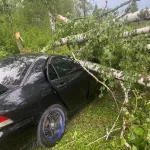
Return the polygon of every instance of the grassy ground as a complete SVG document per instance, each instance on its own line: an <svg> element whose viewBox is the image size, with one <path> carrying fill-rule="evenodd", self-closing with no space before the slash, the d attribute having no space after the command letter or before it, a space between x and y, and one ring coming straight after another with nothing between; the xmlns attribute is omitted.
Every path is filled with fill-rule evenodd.
<svg viewBox="0 0 150 150"><path fill-rule="evenodd" d="M115 104L113 100L108 96L107 95L102 99L98 98L78 113L67 125L66 133L65 134L61 141L54 147L53 146L52 150L98 150L112 150L112 140L114 135L118 134L118 138L119 137L119 133L115 132L107 142L105 139L103 139L89 146L86 146L90 143L105 135L106 133L106 129L107 127L109 131L112 126L116 118L118 113L117 113ZM119 122L117 126L119 126ZM37 149L41 150L41 148Z"/></svg>

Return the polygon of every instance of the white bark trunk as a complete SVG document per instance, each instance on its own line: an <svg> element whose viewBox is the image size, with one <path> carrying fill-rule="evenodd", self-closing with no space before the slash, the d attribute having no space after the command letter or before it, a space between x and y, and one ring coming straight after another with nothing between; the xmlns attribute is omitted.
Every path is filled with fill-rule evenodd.
<svg viewBox="0 0 150 150"><path fill-rule="evenodd" d="M56 47L66 45L64 44L74 43L78 43L83 42L87 40L88 40L87 35L87 33L84 33L76 35L65 37L67 38L62 38L58 41L55 42L55 45ZM150 33L150 26L149 26L147 27L146 27L134 30L130 32L125 32L123 33L123 37L135 36L136 35Z"/></svg>
<svg viewBox="0 0 150 150"><path fill-rule="evenodd" d="M121 20L129 22L132 22L144 20L150 20L150 8L148 9L143 9L143 10L132 13L130 13L126 15L125 16L122 20L121 18Z"/></svg>
<svg viewBox="0 0 150 150"><path fill-rule="evenodd" d="M134 30L130 32L124 32L123 37L133 36L137 35L142 34L150 33L150 26L148 26L146 27Z"/></svg>
<svg viewBox="0 0 150 150"><path fill-rule="evenodd" d="M147 47L148 50L150 50L150 44L148 44Z"/></svg>
<svg viewBox="0 0 150 150"><path fill-rule="evenodd" d="M51 13L49 10L48 15L49 13L49 17L50 27L53 34L56 30L56 25L55 18Z"/></svg>
<svg viewBox="0 0 150 150"><path fill-rule="evenodd" d="M123 80L123 81L125 80L125 76L123 71L121 71L111 68L107 68L107 71L103 71L106 70L106 67L103 66L99 64L94 63L87 61L79 61L81 65L85 66L87 68L97 72L100 73L104 74L109 77L112 76L113 76L117 79L119 80ZM137 80L137 84L138 83L145 86L150 87L150 76L145 77L147 78L143 77L141 76L143 75L139 75L139 79Z"/></svg>
<svg viewBox="0 0 150 150"><path fill-rule="evenodd" d="M55 42L55 45L56 47L65 45L71 43L78 43L83 42L87 40L86 36L87 38L87 35L85 34L79 34L77 35L69 36L65 38L61 38L60 40Z"/></svg>

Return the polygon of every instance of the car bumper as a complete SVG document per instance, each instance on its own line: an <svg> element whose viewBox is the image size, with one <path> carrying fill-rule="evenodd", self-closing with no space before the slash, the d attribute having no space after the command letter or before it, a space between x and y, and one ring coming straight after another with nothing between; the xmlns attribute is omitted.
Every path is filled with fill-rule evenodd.
<svg viewBox="0 0 150 150"><path fill-rule="evenodd" d="M17 123L14 123L5 127L4 126L1 130L0 128L0 140L9 134L10 134L18 130L19 129L24 127L32 122L32 119L28 119L21 121Z"/></svg>

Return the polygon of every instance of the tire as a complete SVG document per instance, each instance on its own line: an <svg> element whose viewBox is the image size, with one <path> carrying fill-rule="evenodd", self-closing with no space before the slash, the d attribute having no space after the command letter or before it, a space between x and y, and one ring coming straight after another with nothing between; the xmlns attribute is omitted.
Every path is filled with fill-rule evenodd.
<svg viewBox="0 0 150 150"><path fill-rule="evenodd" d="M64 108L60 105L59 104L55 104L51 106L50 106L42 115L38 125L37 134L37 145L43 147L52 147L62 138L65 131L67 118L66 112Z"/></svg>

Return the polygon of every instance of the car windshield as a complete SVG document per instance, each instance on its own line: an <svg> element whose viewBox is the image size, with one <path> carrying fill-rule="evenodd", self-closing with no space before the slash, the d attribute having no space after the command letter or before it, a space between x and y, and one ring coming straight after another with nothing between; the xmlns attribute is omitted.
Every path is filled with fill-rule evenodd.
<svg viewBox="0 0 150 150"><path fill-rule="evenodd" d="M29 58L29 56L23 57L24 56L19 57L15 56L17 57L10 57L3 59L0 60L0 84L7 85L19 85L21 82L27 70L31 64L31 63L36 59L30 56Z"/></svg>

